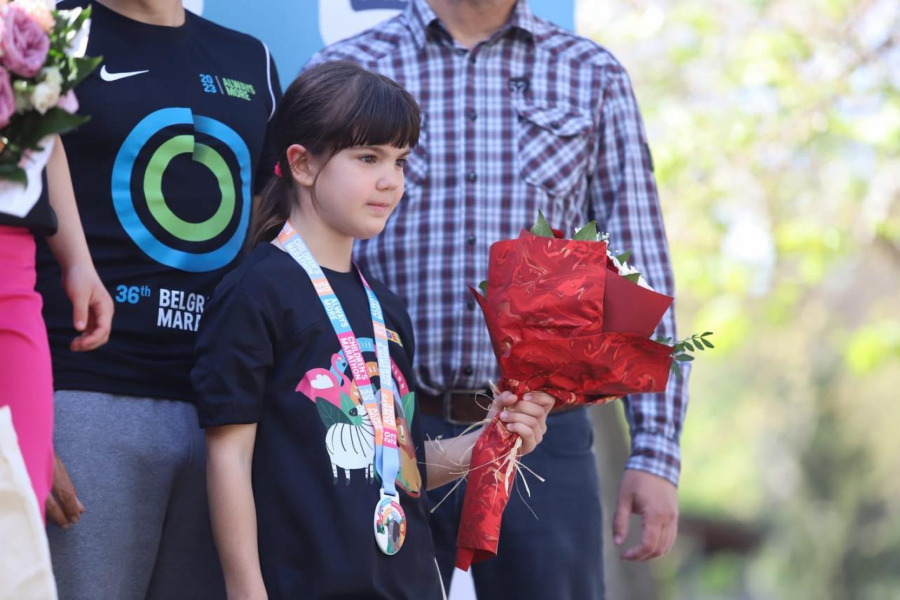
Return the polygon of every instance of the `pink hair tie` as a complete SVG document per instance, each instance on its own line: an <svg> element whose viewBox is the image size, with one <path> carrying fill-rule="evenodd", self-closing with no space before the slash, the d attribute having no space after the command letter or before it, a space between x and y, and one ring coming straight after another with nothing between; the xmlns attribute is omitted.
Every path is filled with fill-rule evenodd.
<svg viewBox="0 0 900 600"><path fill-rule="evenodd" d="M275 167L274 168L274 174L279 178L283 178L283 174L280 165L280 163L276 163Z"/></svg>

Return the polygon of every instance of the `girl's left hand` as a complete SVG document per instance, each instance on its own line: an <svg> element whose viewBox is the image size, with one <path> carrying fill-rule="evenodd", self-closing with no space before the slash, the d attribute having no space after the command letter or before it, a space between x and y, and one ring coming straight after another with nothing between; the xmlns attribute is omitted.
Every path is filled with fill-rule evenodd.
<svg viewBox="0 0 900 600"><path fill-rule="evenodd" d="M529 392L525 394L521 402L517 402L517 397L509 392L503 392L493 402L488 417L491 418L499 412L501 422L505 423L508 430L519 435L522 439L521 455L525 455L533 451L536 446L540 443L547 429L546 420L548 414L555 404L555 398L543 392Z"/></svg>

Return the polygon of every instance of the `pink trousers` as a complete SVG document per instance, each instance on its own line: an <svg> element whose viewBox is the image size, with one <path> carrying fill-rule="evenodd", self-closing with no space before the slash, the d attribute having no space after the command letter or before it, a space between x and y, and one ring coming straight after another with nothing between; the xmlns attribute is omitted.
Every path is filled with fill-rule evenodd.
<svg viewBox="0 0 900 600"><path fill-rule="evenodd" d="M42 299L35 289L35 239L26 228L0 226L0 406L9 406L20 449L42 514L45 500L51 488L53 471L53 391L51 363L46 329L42 316Z"/></svg>

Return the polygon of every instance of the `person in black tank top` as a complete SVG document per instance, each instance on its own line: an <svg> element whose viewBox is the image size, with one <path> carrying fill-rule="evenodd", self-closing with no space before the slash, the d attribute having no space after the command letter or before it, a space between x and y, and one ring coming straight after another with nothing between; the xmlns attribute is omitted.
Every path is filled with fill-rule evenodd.
<svg viewBox="0 0 900 600"><path fill-rule="evenodd" d="M106 346L92 353L71 353L71 310L60 283L60 273L44 243L38 248L38 291L42 294L53 362L57 454L67 468L85 510L78 523L64 530L51 525L48 532L60 596L75 598L223 598L223 582L210 531L206 498L204 437L199 428L190 377L196 333L215 286L234 265L246 241L253 197L271 175L274 161L265 154L269 122L281 89L269 49L256 38L225 28L184 10L180 0L63 0L58 8L93 7L87 55L104 57L100 66L77 90L82 111L93 118L76 131L63 136L87 241L100 277L115 303L114 332Z"/></svg>

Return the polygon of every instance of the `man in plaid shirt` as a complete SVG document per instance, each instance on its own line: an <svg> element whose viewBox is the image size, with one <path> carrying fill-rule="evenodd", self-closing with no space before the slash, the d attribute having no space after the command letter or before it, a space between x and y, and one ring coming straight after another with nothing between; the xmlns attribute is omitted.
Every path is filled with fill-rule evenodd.
<svg viewBox="0 0 900 600"><path fill-rule="evenodd" d="M451 437L485 416L473 393L499 377L486 329L466 286L486 279L489 247L495 241L514 237L542 211L554 227L570 232L594 217L619 250L633 249L633 258L654 290L671 295L674 291L667 244L643 123L625 70L604 48L534 16L524 0L410 0L404 12L388 22L321 51L307 66L330 60L349 60L394 79L414 95L424 110L422 134L407 163L405 198L384 233L358 248L357 257L407 303L416 331L419 405L427 435ZM551 413L543 444L523 461L548 482L531 486L530 499L514 492L504 519L497 558L474 566L474 579L480 598L603 598L601 506L591 424L585 408ZM642 518L641 542L623 553L625 560L648 560L669 552L677 531L677 482L680 469L679 442L687 399L686 382L673 380L665 394L631 396L625 400L632 436L632 453L621 483L614 528L614 541L622 545L632 512ZM432 515L436 549L444 582L449 585L455 554L455 542L464 491L461 487ZM675 338L674 313L670 310L656 333ZM447 491L440 489L432 498L434 505Z"/></svg>

